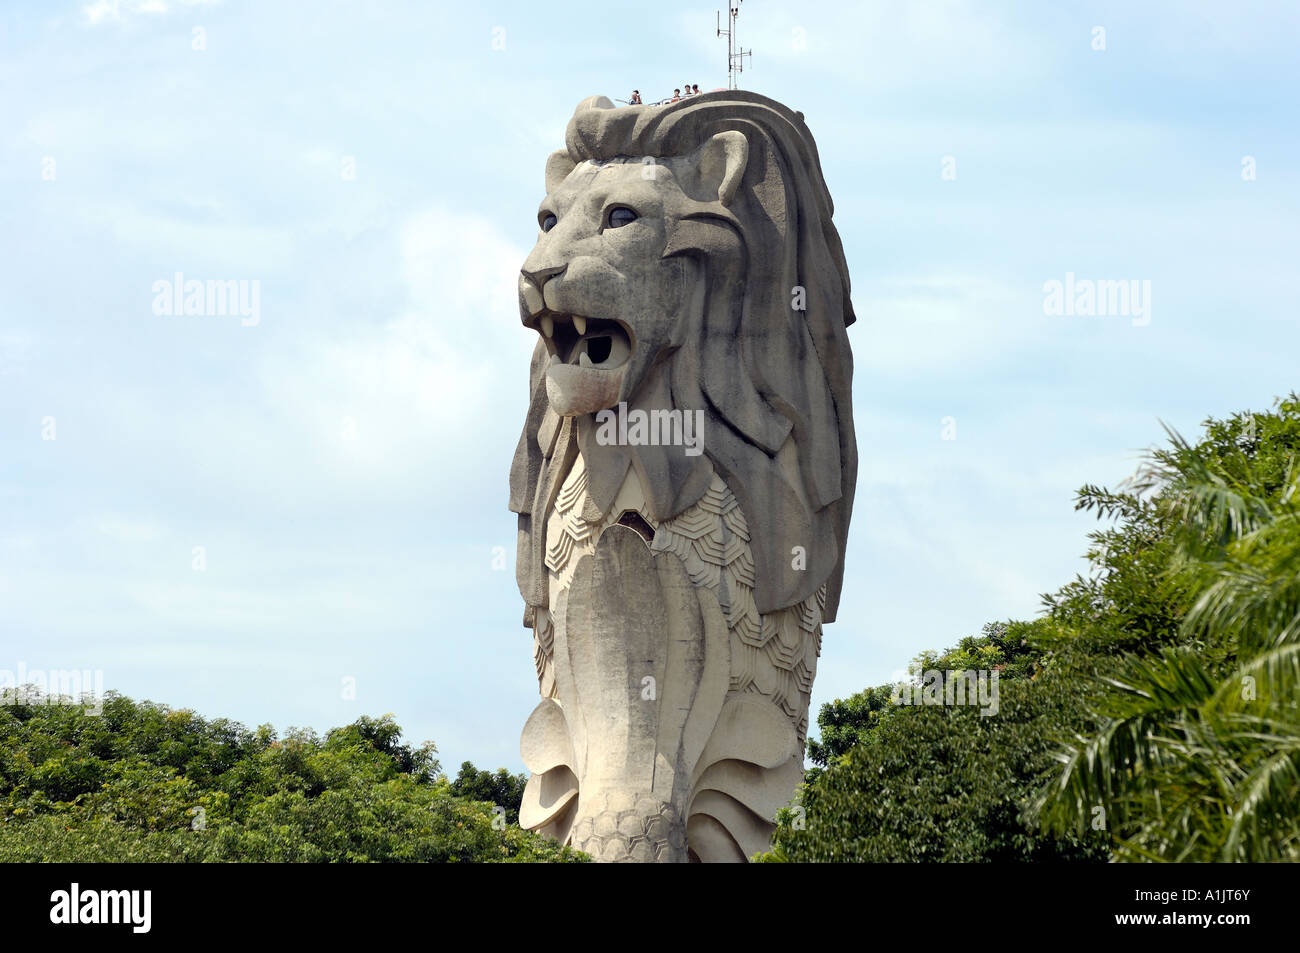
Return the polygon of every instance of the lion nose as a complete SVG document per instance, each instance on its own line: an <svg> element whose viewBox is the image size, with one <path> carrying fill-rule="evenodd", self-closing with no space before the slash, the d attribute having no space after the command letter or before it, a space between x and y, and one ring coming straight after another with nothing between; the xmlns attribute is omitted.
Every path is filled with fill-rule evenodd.
<svg viewBox="0 0 1300 953"><path fill-rule="evenodd" d="M567 264L558 266L541 268L533 270L521 269L520 291L531 315L535 315L544 309L544 288L546 283L553 278L563 273L567 269Z"/></svg>
<svg viewBox="0 0 1300 953"><path fill-rule="evenodd" d="M534 270L521 269L522 276L530 282L541 292L546 282L565 271L567 264L550 267L545 267Z"/></svg>

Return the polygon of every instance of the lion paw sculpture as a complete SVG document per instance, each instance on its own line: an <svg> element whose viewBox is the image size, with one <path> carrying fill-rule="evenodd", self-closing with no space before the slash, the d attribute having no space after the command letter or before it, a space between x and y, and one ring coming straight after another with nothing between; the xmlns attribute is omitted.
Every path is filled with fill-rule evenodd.
<svg viewBox="0 0 1300 953"><path fill-rule="evenodd" d="M518 289L522 322L539 337L531 365L531 404L510 476L511 508L519 518L518 579L543 699L525 724L520 749L530 773L520 823L609 861L743 861L768 847L776 815L800 781L810 695L824 623L835 620L857 465L852 417L849 276L814 142L800 114L758 94L722 90L669 105L617 108L602 96L581 102L566 129L566 147L549 156L537 244L523 265Z"/></svg>

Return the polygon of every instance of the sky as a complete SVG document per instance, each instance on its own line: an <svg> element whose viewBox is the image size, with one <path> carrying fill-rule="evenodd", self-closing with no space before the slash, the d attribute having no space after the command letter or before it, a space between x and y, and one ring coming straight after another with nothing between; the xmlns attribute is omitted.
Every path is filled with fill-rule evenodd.
<svg viewBox="0 0 1300 953"><path fill-rule="evenodd" d="M664 97L683 84L726 86L726 43L715 35L715 3L185 2L181 0L5 0L0 5L0 670L99 670L106 688L213 717L321 730L391 712L412 743L433 739L449 771L464 761L519 771L518 732L538 699L531 645L514 579L515 517L506 509L508 470L525 412L533 334L519 326L516 274L535 238L544 166L576 104L589 95ZM812 707L892 679L921 651L947 647L992 621L1037 615L1041 596L1080 574L1094 517L1072 511L1081 484L1117 485L1162 438L1161 421L1191 436L1206 417L1266 408L1297 386L1297 252L1300 227L1300 6L1286 2L745 2L741 7L737 38L754 52L738 82L804 112L817 142L852 277L855 416L860 463L840 617L825 630ZM1048 287L1069 281L1136 281L1142 314L1050 314ZM203 316L167 314L165 286L176 277L257 284L256 305Z"/></svg>

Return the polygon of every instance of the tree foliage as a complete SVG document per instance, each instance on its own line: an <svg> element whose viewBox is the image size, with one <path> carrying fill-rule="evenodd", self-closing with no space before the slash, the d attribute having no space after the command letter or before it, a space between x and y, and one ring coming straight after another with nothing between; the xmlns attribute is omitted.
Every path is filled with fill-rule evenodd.
<svg viewBox="0 0 1300 953"><path fill-rule="evenodd" d="M1116 859L1175 861L1300 861L1300 634L1300 403L1293 394L1273 415L1239 414L1226 421L1207 421L1207 436L1195 447L1171 431L1169 448L1155 453L1133 487L1166 522L1172 555L1165 572L1170 589L1187 593L1188 604L1179 624L1180 645L1126 654L1095 703L1097 730L1074 737L1061 753L1062 771L1036 798L1031 812L1048 830L1077 830L1085 816L1101 812L1116 834Z"/></svg>
<svg viewBox="0 0 1300 953"><path fill-rule="evenodd" d="M363 718L320 737L313 731L290 729L281 737L267 725L252 731L224 719L207 721L192 713L108 693L99 716L73 705L51 705L25 695L0 706L0 861L134 861L367 862L566 861L586 859L582 855L502 821L489 805L461 796L441 773L433 744L408 747L392 717Z"/></svg>
<svg viewBox="0 0 1300 953"><path fill-rule="evenodd" d="M509 824L517 824L527 777L522 774L512 774L504 768L499 768L495 773L477 769L470 761L462 762L459 773L449 786L453 795L504 809L504 815Z"/></svg>
<svg viewBox="0 0 1300 953"><path fill-rule="evenodd" d="M1270 412L1206 420L1203 437L1193 446L1171 431L1168 447L1153 451L1140 473L1116 491L1087 484L1075 504L1109 523L1088 536L1090 571L1045 597L1043 618L995 625L942 654L924 653L916 662L924 668L1001 668L1003 699L999 716L982 720L974 709L888 705L888 685L822 707L822 740L809 742L809 754L817 764L792 809L783 813L769 860L997 860L1001 859L1300 860L1300 593L1300 488L1295 457L1300 448L1300 400L1293 394Z"/></svg>

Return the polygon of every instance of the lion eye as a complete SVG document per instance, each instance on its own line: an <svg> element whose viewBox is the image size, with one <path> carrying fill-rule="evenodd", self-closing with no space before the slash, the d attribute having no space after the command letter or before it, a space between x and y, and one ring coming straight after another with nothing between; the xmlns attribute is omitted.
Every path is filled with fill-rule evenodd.
<svg viewBox="0 0 1300 953"><path fill-rule="evenodd" d="M608 216L608 226L611 228L617 228L629 224L637 219L637 214L629 208L621 206L616 206L609 211Z"/></svg>
<svg viewBox="0 0 1300 953"><path fill-rule="evenodd" d="M548 232L554 227L557 222L557 216L553 213L547 213L540 218L540 227L543 232Z"/></svg>

